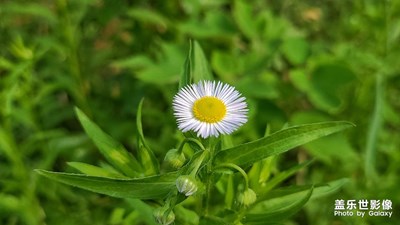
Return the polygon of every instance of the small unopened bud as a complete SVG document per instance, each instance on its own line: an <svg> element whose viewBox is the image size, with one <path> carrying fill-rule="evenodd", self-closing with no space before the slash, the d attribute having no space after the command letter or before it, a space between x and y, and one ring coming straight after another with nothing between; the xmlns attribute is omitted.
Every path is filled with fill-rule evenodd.
<svg viewBox="0 0 400 225"><path fill-rule="evenodd" d="M178 191L186 196L190 196L194 194L198 189L197 182L194 177L188 176L189 175L184 175L179 177L178 177L176 181L176 184Z"/></svg>
<svg viewBox="0 0 400 225"><path fill-rule="evenodd" d="M167 152L165 157L164 160L169 165L174 168L177 169L181 168L183 166L186 161L186 159L183 153L179 153L177 149L172 149Z"/></svg>
<svg viewBox="0 0 400 225"><path fill-rule="evenodd" d="M167 211L169 210L168 209L164 207L156 208L153 214L159 224L166 225L172 224L173 223L175 219L175 215L172 210Z"/></svg>
<svg viewBox="0 0 400 225"><path fill-rule="evenodd" d="M238 197L238 202L243 205L246 206L248 206L252 204L256 201L257 197L255 192L251 189L249 188L239 194Z"/></svg>

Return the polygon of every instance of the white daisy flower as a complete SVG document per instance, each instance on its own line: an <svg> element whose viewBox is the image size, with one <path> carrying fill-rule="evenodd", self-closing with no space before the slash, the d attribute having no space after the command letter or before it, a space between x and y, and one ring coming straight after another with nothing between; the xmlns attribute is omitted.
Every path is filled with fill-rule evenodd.
<svg viewBox="0 0 400 225"><path fill-rule="evenodd" d="M230 134L242 125L247 122L247 104L244 97L233 87L227 84L221 82L209 81L201 81L198 83L185 86L174 96L173 103L174 116L176 117L179 129L184 132L191 131L197 132L197 136L204 138L212 136L218 137L221 134Z"/></svg>

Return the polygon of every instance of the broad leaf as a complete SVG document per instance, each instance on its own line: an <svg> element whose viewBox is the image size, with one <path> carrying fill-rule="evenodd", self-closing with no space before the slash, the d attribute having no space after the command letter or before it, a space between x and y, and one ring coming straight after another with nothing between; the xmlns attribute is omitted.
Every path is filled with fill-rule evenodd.
<svg viewBox="0 0 400 225"><path fill-rule="evenodd" d="M330 113L337 113L341 108L348 100L346 93L346 91L351 83L355 81L356 76L352 70L347 65L343 65L339 63L328 63L326 64L321 64L316 67L315 68L308 79L310 80L310 88L307 92L309 99L315 107Z"/></svg>
<svg viewBox="0 0 400 225"><path fill-rule="evenodd" d="M154 57L144 56L142 58L136 59L139 61L133 62L137 64L131 66L135 66L135 71L134 73L137 78L142 81L148 83L160 85L163 85L177 82L179 79L179 74L182 69L178 66L184 59L184 55L180 48L177 44L161 43L159 50Z"/></svg>
<svg viewBox="0 0 400 225"><path fill-rule="evenodd" d="M163 199L169 192L175 188L175 181L177 177L177 173L170 173L156 176L134 179L127 179L111 178L91 176L80 174L53 172L44 170L34 170L42 175L59 182L94 192L107 195L114 197L125 198L154 199Z"/></svg>
<svg viewBox="0 0 400 225"><path fill-rule="evenodd" d="M221 162L229 163L233 163L237 165L246 166L270 156L280 154L303 144L328 135L355 126L349 122L339 121L337 122L325 122L291 127L277 132L269 136L231 148L221 151L216 155L214 163L217 164Z"/></svg>
<svg viewBox="0 0 400 225"><path fill-rule="evenodd" d="M239 28L247 38L252 39L257 38L257 28L255 24L255 19L256 17L254 13L252 5L250 2L241 0L235 0L234 3L233 11L232 13L235 20Z"/></svg>
<svg viewBox="0 0 400 225"><path fill-rule="evenodd" d="M132 177L137 177L142 175L141 173L142 169L139 163L123 146L123 145L114 140L114 139L103 131L94 123L79 109L75 107L75 110L79 120L88 136L89 136L110 164L111 164L117 169L126 175Z"/></svg>
<svg viewBox="0 0 400 225"><path fill-rule="evenodd" d="M285 56L289 61L291 63L295 65L301 64L305 62L309 53L309 45L305 39L303 38L289 38L285 39L282 47L282 51Z"/></svg>
<svg viewBox="0 0 400 225"><path fill-rule="evenodd" d="M212 53L211 60L211 64L213 69L220 79L226 81L230 83L234 83L237 79L238 78L238 74L244 73L243 70L243 64L244 64L242 59L236 55L223 51L213 51ZM238 85L242 83L242 81L236 83L238 84ZM236 86L240 91L241 89ZM254 79L253 75L252 78Z"/></svg>

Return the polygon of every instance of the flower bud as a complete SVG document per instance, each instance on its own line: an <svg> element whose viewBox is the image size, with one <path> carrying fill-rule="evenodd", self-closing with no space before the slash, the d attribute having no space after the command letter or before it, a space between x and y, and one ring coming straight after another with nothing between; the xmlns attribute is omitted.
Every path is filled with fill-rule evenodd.
<svg viewBox="0 0 400 225"><path fill-rule="evenodd" d="M255 192L251 189L249 188L239 194L238 197L238 199L239 203L245 205L243 206L248 206L252 204L256 201L257 197Z"/></svg>
<svg viewBox="0 0 400 225"><path fill-rule="evenodd" d="M155 212L154 210L153 214L159 224L166 225L172 224L173 223L175 219L175 215L171 209L168 213L168 208L162 207L155 209Z"/></svg>
<svg viewBox="0 0 400 225"><path fill-rule="evenodd" d="M165 157L164 160L167 164L176 169L178 169L182 167L186 161L186 159L183 153L179 153L177 149L172 149L167 152Z"/></svg>
<svg viewBox="0 0 400 225"><path fill-rule="evenodd" d="M194 194L198 189L197 182L194 177L192 177L188 175L184 175L179 177L178 177L176 181L176 184L178 191L186 196L190 196Z"/></svg>

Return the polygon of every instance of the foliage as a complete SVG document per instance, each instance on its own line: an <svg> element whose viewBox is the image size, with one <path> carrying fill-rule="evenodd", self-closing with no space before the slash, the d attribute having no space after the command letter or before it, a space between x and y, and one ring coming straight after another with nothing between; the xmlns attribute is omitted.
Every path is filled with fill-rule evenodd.
<svg viewBox="0 0 400 225"><path fill-rule="evenodd" d="M210 59L209 71L218 79L236 86L249 101L250 109L249 123L231 137L224 138L221 143L224 149L259 139L294 125L345 120L358 124L355 128L310 142L282 155L270 157L245 169L249 176L259 176L259 181L249 179L250 187L256 187L259 182L268 184L266 189L273 198L274 189L290 194L296 190L280 190L281 186L315 184L310 201L302 211L290 218L293 224L386 224L400 220L395 213L391 219L374 217L334 217L332 212L335 199L391 199L397 210L400 202L399 196L394 195L399 188L399 124L399 65L396 60L400 57L398 41L400 5L397 1L260 1L187 1L115 1L74 0L40 1L0 1L0 224L156 224L152 215L154 206L137 199L116 199L59 184L37 175L32 169L87 173L91 176L112 177L117 180L123 180L132 175L147 177L168 169L161 163L168 149L174 148L184 139L176 130L170 107L171 99L178 87L191 81L180 79L189 39L197 39L204 51L201 57ZM97 153L89 132L85 134L75 117L74 106L78 107L115 140L107 143L129 152L125 158L135 162L124 169L126 174L108 158ZM220 195L234 196L227 187L236 187L240 176L221 168L221 177L214 190ZM342 177L349 177L348 182L340 192L316 200L313 196L323 187L316 184L338 180L331 187L340 187ZM192 212L179 205L175 208L176 220L191 224L185 218L197 218ZM219 198L214 201L224 202L227 216L235 203L232 198ZM308 192L303 190L296 196L288 196L287 201L299 202L307 197ZM192 145L184 145L184 153L193 157ZM186 71L200 70L186 61ZM276 198L272 202L283 201L277 206L286 204L284 199ZM307 163L309 158L316 158L311 165ZM192 43L192 50L198 48L199 44ZM219 221L212 216L208 221ZM150 168L144 172L137 168ZM132 174L137 170L144 174Z"/></svg>
<svg viewBox="0 0 400 225"><path fill-rule="evenodd" d="M191 137L184 139L179 146L178 153L186 142L193 142L199 146L190 150L195 152L187 164L181 168L177 168L173 172L163 173L153 168L161 168L151 149L145 145L146 141L142 129L141 117L142 113L142 100L137 111L138 149L146 149L137 153L137 157L142 159L141 163L120 144L106 134L80 110L76 109L77 115L87 134L110 164L114 171L118 172L118 177L101 168L84 164L74 164L75 168L84 173L85 175L71 173L50 172L45 170L36 170L40 174L63 183L99 193L122 198L132 198L144 200L158 200L161 204L154 214L158 222L165 225L173 223L175 219L175 206L182 202L182 206L196 214L200 217L200 224L265 224L265 220L274 223L279 222L294 214L308 201L312 194L314 187L309 187L307 194L299 199L291 198L293 204L270 211L262 211L251 214L254 202L254 209L269 202L262 201L256 202L257 198L263 199L268 198L269 191L262 190L264 185L268 185L269 179L259 183L259 174L253 173L249 177L240 166L248 167L269 157L277 155L318 138L349 128L352 124L345 122L333 122L317 123L287 128L252 142L226 148L221 145L222 138L195 139ZM192 42L184 68L181 80L181 85L189 84L193 80L202 80L211 77L203 52L197 42ZM233 169L233 173L239 171L243 177L239 179L232 179L237 185L236 189L220 175L215 175L220 168ZM225 199L229 199L230 204L224 206L223 202L211 201L218 194L213 191L216 182L226 190L221 193ZM194 195L202 186L206 186L204 192L195 195L192 203L186 203L184 195L188 197ZM258 194L249 188L249 182L257 184L250 188L260 187ZM287 197L287 193L274 197L281 200ZM266 173L271 168L265 167L258 172ZM224 214L225 207L232 211ZM276 185L285 180L281 179ZM239 203L232 204L235 200Z"/></svg>

